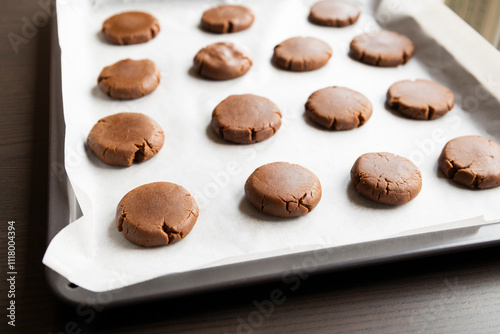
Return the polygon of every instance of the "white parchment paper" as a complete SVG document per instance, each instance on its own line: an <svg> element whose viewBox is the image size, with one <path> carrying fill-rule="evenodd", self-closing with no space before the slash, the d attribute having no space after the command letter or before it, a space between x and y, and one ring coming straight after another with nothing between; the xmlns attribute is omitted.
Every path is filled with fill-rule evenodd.
<svg viewBox="0 0 500 334"><path fill-rule="evenodd" d="M219 3L215 1L100 1L68 0L58 2L58 25L62 59L62 89L66 129L65 166L83 213L82 217L65 228L51 241L44 258L44 263L77 285L93 291L102 291L121 287L171 273L322 247L342 245L387 238L392 236L480 223L500 218L500 188L480 191L465 189L444 178L437 169L437 159L445 143L453 137L478 134L500 142L500 110L495 91L482 84L488 78L478 78L469 72L463 60L433 38L419 19L431 5L429 1L419 2L418 8L408 8L410 1L359 2L363 11L356 25L340 29L315 26L306 21L312 0L240 1L255 11L256 21L247 31L226 35L205 33L197 27L203 11ZM182 185L196 197L200 208L200 216L191 234L181 242L163 247L147 249L130 244L117 230L114 222L116 205L127 192L140 185L155 181L168 181ZM313 171L321 181L324 195L317 208L305 217L294 219L278 219L258 213L244 198L244 182L255 168L273 161L286 161L299 164ZM120 112L141 112L155 119L165 131L165 145L158 155L149 161L126 168L108 166L96 158L85 145L87 135L99 118ZM420 167L423 178L423 189L416 199L402 207L389 207L370 202L357 194L350 183L349 170L360 154L381 151L392 152L411 159ZM278 105L283 115L283 125L274 137L264 142L245 146L228 144L220 140L209 127L212 109L228 95L250 93L268 97ZM352 88L366 95L373 104L373 116L363 127L351 131L333 132L319 129L304 118L304 105L311 92L334 85ZM455 108L443 118L429 122L404 119L384 107L386 90L397 80L423 78L440 82L453 89L457 102ZM158 89L150 95L133 101L114 101L100 92L96 85L97 77L103 67L125 58L153 60L160 67L162 78ZM416 44L417 54L408 64L395 68L378 68L359 63L348 58L348 44L359 33L381 29L373 14L388 28L407 34ZM252 69L240 79L217 82L200 79L190 72L193 57L201 47L220 41L231 41L246 49L253 61ZM334 55L325 68L305 73L293 73L276 69L270 62L274 45L293 36L313 36L330 43ZM160 20L161 33L149 43L127 46L117 46L106 43L100 35L101 22L115 13L137 9L150 12ZM472 43L480 37L467 30L465 43Z"/></svg>

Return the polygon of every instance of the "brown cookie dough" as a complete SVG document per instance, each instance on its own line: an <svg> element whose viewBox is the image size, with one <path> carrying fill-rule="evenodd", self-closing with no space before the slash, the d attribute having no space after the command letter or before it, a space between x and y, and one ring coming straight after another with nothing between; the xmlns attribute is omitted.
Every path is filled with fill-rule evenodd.
<svg viewBox="0 0 500 334"><path fill-rule="evenodd" d="M199 216L199 211L198 206L194 198L190 195L186 189L179 185L167 182L156 182L143 185L132 190L125 195L119 203L116 210L116 223L118 231L122 233L125 238L136 245L149 247L170 244L179 241L188 235L194 226Z"/></svg>
<svg viewBox="0 0 500 334"><path fill-rule="evenodd" d="M291 71L310 71L318 69L326 65L332 55L332 50L328 44L318 39L310 37L296 37L283 41L274 48L273 63L280 68Z"/></svg>
<svg viewBox="0 0 500 334"><path fill-rule="evenodd" d="M452 109L454 105L454 97L451 91L445 87L437 83L431 81L418 79L414 81L410 80L406 80L397 82L390 87L387 93L387 98L386 102L388 106L403 115L410 118L424 120L430 120L442 117Z"/></svg>
<svg viewBox="0 0 500 334"><path fill-rule="evenodd" d="M142 162L151 158L159 152L163 145L164 141L164 134L160 126L152 119L144 114L136 113L118 113L101 119L96 123L90 132L87 139L87 143L89 147L100 160L110 165L119 166L130 166L135 162Z"/></svg>
<svg viewBox="0 0 500 334"><path fill-rule="evenodd" d="M234 95L230 96L220 103L213 111L211 125L214 131L223 139L232 142L242 144L246 144L264 141L274 135L281 125L281 114L278 108L273 102L266 98L250 94L243 95Z"/></svg>
<svg viewBox="0 0 500 334"><path fill-rule="evenodd" d="M309 97L305 106L307 115L313 122L326 129L339 130L349 130L363 125L372 116L372 104L365 96L358 92L344 87L328 87L315 92Z"/></svg>
<svg viewBox="0 0 500 334"><path fill-rule="evenodd" d="M407 63L413 55L415 50L413 42L406 36L390 31L383 30L377 32L361 34L353 39L350 45L350 56L354 59L367 64L384 67L392 67Z"/></svg>
<svg viewBox="0 0 500 334"><path fill-rule="evenodd" d="M246 197L252 205L260 211L266 214L279 217L291 217L302 216L313 210L317 205L321 199L322 191L320 182L316 175L307 169L298 165L285 162L276 162L261 166L252 173L247 180L245 186L245 191Z"/></svg>
<svg viewBox="0 0 500 334"><path fill-rule="evenodd" d="M217 33L230 33L242 31L248 29L252 24L254 20L254 14L249 8L239 5L220 5L204 12L201 19L201 27L207 31Z"/></svg>
<svg viewBox="0 0 500 334"><path fill-rule="evenodd" d="M358 19L360 15L360 10L356 4L347 0L325 0L315 3L311 8L308 20L312 23L323 26L340 27L348 26L354 24Z"/></svg>
<svg viewBox="0 0 500 334"><path fill-rule="evenodd" d="M201 76L209 79L218 80L226 80L235 78L243 75L250 69L252 62L249 57L232 43L224 42L209 45L198 52L194 59L193 69Z"/></svg>
<svg viewBox="0 0 500 334"><path fill-rule="evenodd" d="M414 199L420 192L422 185L422 179L421 174L417 166L407 159L393 154L384 152L382 153L368 153L359 157L354 164L351 170L351 179L357 192L363 196L378 203L393 205L402 205Z"/></svg>
<svg viewBox="0 0 500 334"><path fill-rule="evenodd" d="M500 186L500 145L490 140L480 136L464 136L450 140L445 146L438 160L438 166L443 173L457 183L461 184L470 188L479 189L493 188Z"/></svg>
<svg viewBox="0 0 500 334"><path fill-rule="evenodd" d="M108 41L114 44L123 45L143 43L152 39L160 32L160 26L158 20L153 16L145 12L133 11L116 14L109 18L103 23L102 32Z"/></svg>
<svg viewBox="0 0 500 334"><path fill-rule="evenodd" d="M125 59L104 68L98 78L98 86L102 92L114 99L135 99L149 94L155 90L159 84L160 80L160 73L155 63L148 59L138 60Z"/></svg>

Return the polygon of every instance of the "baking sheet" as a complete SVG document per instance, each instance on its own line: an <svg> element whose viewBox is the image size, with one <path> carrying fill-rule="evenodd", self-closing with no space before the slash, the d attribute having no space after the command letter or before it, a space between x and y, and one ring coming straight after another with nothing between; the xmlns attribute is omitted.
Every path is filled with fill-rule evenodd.
<svg viewBox="0 0 500 334"><path fill-rule="evenodd" d="M438 174L436 160L446 140L465 134L480 134L498 141L499 116L498 101L457 60L446 53L417 25L399 20L405 3L386 2L378 9L379 19L395 30L402 30L416 42L417 55L408 65L393 69L382 69L354 62L347 55L348 45L353 36L379 28L371 14L377 5L371 2L362 3L363 13L356 25L341 29L331 29L310 25L306 18L311 1L292 1L252 1L247 4L256 12L256 21L249 31L231 35L214 35L202 32L196 27L202 12L217 3L196 1L142 2L104 2L68 1L58 4L59 35L62 52L63 97L66 127L66 169L82 209L84 216L67 227L52 240L43 262L76 284L92 291L109 290L171 273L330 246L344 245L437 229L483 223L482 218L455 224L459 220L483 216L488 220L500 217L498 205L499 189L473 191L456 186ZM161 180L180 183L195 195L200 206L200 218L192 233L182 242L161 248L145 249L132 245L117 232L113 221L116 204L126 192L142 184ZM256 167L272 161L288 161L301 164L317 174L323 184L323 198L317 208L304 218L286 220L276 219L259 214L243 200L243 183ZM166 134L165 146L157 156L148 162L127 168L106 166L85 149L84 144L89 130L98 119L107 115L127 111L145 113L159 122ZM422 171L424 186L416 200L400 208L389 208L370 203L356 195L349 183L349 170L358 155L373 151L390 151L413 159ZM208 126L212 109L229 94L252 93L265 96L277 103L284 115L283 126L274 137L265 142L249 146L230 145L219 141ZM372 101L374 108L372 119L362 128L347 132L330 132L317 129L305 120L303 105L312 91L331 85L347 86L363 93ZM418 122L401 118L384 109L385 92L393 82L409 78L431 78L452 88L459 104L448 116L432 122ZM162 83L151 96L129 102L109 100L96 87L96 78L102 67L128 57L136 59L149 58L156 62L162 71ZM228 40L245 47L254 61L252 69L242 78L225 82L205 81L189 74L192 58L201 47L214 42ZM276 69L270 63L273 47L282 40L297 35L314 36L329 42L335 55L325 68L309 73L290 73ZM119 47L106 44L98 34L103 20L116 12L138 8L154 13L160 20L162 31L153 41L142 45Z"/></svg>

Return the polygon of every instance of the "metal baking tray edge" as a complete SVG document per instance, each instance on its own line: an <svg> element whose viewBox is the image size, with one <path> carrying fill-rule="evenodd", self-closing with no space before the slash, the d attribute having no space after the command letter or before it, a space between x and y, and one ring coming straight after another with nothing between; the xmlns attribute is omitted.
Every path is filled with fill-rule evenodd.
<svg viewBox="0 0 500 334"><path fill-rule="evenodd" d="M267 258L168 275L118 289L101 292L93 292L74 285L61 275L46 266L46 278L51 289L62 301L74 305L84 305L109 308L129 304L150 301L224 289L288 278L303 273L316 274L408 259L500 245L500 223L489 224L399 237L382 240L348 245ZM70 223L70 200L74 199L67 175L64 170L64 137L65 129L62 105L61 76L61 54L57 33L57 19L52 20L50 98L49 189L48 234L47 246L57 233Z"/></svg>

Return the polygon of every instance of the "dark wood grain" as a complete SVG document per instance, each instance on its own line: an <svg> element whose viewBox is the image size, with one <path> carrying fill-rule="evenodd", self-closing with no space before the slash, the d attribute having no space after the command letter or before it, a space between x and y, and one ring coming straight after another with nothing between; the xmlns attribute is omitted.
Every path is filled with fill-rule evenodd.
<svg viewBox="0 0 500 334"><path fill-rule="evenodd" d="M31 18L40 8L36 1L4 0L2 4L0 30L1 88L0 138L1 180L0 260L2 271L0 333L239 333L278 333L500 333L500 248L493 248L329 274L302 279L296 290L292 291L290 283L279 282L110 310L79 309L61 304L48 290L41 261L46 246L47 214L48 137L50 33L48 24L15 53L6 37L9 32L20 34L23 24L22 17ZM7 302L5 277L6 267L6 229L8 220L16 220L17 265L18 275L16 296L17 314L16 329L8 327L4 314ZM276 289L282 291L285 299L281 305L275 305L269 316L260 316L254 302L261 303ZM237 327L243 321L251 325Z"/></svg>

